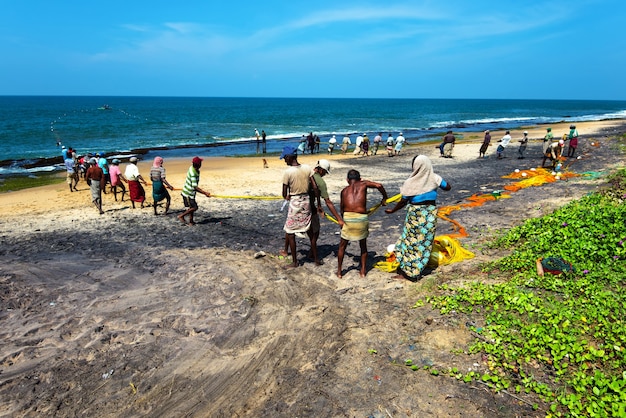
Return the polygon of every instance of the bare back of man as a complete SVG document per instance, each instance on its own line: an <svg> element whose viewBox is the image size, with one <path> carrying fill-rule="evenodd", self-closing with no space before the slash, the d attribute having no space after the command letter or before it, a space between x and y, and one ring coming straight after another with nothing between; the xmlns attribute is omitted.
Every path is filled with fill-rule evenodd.
<svg viewBox="0 0 626 418"><path fill-rule="evenodd" d="M367 180L362 180L358 171L351 169L348 173L348 181L349 185L342 190L340 209L344 222L341 233L341 238L338 251L338 264L337 277L342 278L342 266L343 260L347 246L350 241L359 241L360 249L360 276L364 278L366 274L367 252L368 220L367 207L367 189L372 188L377 189L382 195L382 205L386 205L387 195L383 186L379 183Z"/></svg>

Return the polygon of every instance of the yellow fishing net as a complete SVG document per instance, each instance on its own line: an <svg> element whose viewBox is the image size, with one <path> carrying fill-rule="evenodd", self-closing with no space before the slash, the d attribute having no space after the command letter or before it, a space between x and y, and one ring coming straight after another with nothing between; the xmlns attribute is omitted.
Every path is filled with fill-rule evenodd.
<svg viewBox="0 0 626 418"><path fill-rule="evenodd" d="M443 235L435 237L431 254L428 263L428 267L435 268L442 265L450 264L468 259L474 258L475 254L463 248L458 240L446 235Z"/></svg>
<svg viewBox="0 0 626 418"><path fill-rule="evenodd" d="M451 264L475 257L473 253L465 249L458 240L446 235L441 235L435 237L429 260L427 266L433 268L443 265ZM395 254L392 252L385 254L385 261L375 262L374 267L386 272L395 272L400 264L396 259Z"/></svg>

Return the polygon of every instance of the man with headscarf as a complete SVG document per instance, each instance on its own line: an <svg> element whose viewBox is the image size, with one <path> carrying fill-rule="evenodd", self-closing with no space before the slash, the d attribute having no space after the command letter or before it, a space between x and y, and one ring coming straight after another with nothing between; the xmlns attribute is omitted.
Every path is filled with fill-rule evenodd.
<svg viewBox="0 0 626 418"><path fill-rule="evenodd" d="M412 162L412 171L410 176L403 184L400 189L402 196L394 208L385 210L389 215L406 206L407 210L403 231L395 246L394 252L396 259L399 263L398 271L399 277L414 281L418 279L429 260L436 231L437 209L436 205L437 189L448 191L452 188L442 177L434 173L430 159L423 155L417 155Z"/></svg>
<svg viewBox="0 0 626 418"><path fill-rule="evenodd" d="M157 204L161 201L165 199L166 203L164 215L167 215L171 202L171 198L166 188L173 190L173 186L170 185L166 179L166 172L163 166L163 157L157 156L154 160L153 165L150 172L150 176L153 188L153 200L154 214L157 215Z"/></svg>

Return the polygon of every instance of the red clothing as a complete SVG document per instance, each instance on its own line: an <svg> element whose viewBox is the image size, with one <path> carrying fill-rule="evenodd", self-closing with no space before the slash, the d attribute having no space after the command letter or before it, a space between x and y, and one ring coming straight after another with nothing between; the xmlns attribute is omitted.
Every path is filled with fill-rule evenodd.
<svg viewBox="0 0 626 418"><path fill-rule="evenodd" d="M86 173L85 175L85 179L88 180L88 179L96 181L102 181L104 178L104 174L102 169L97 165L93 165L88 168Z"/></svg>

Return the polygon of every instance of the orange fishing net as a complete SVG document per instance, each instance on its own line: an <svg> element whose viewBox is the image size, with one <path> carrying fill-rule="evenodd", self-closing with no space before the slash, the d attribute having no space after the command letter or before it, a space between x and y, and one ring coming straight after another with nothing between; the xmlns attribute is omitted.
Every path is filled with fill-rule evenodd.
<svg viewBox="0 0 626 418"><path fill-rule="evenodd" d="M546 183L552 183L560 180L564 180L581 175L569 171L567 166L564 171L553 171L543 168L533 168L525 170L518 170L502 177L508 179L516 179L520 181L502 187L509 192L516 192L522 189L530 187L540 186ZM473 195L467 198L469 202L460 204L440 207L437 214L440 218L452 224L452 233L447 236L458 238L467 237L468 235L464 227L458 222L448 217L453 212L461 209L481 206L489 201L494 201L503 198L510 198L510 194L504 194L500 191L495 191L488 194ZM565 161L564 156L560 160Z"/></svg>

